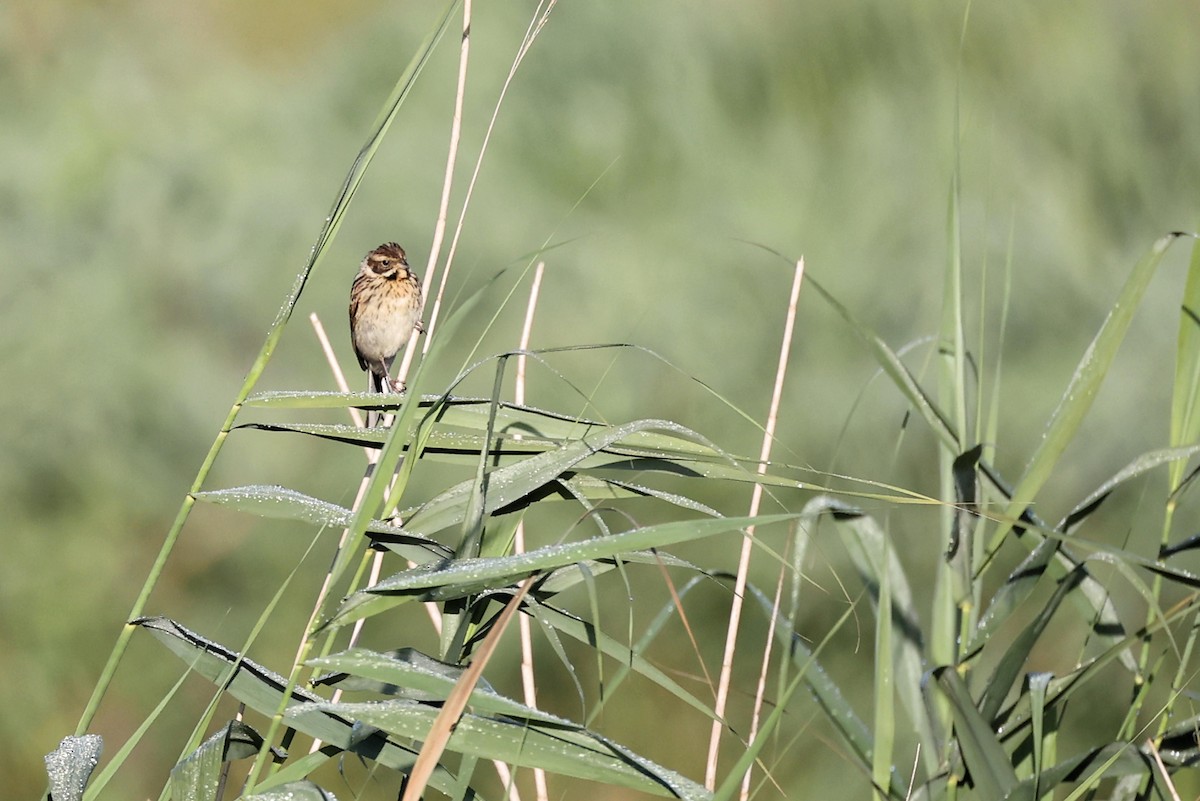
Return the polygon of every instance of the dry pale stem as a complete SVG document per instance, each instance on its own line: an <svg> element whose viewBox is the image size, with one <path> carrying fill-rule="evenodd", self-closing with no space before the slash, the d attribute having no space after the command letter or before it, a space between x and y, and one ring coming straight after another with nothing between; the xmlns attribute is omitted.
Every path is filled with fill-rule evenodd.
<svg viewBox="0 0 1200 801"><path fill-rule="evenodd" d="M710 743L706 768L705 787L711 790L715 789L720 740L730 687L732 668L755 530L755 526L748 526L742 543L727 631L727 635L718 686L715 716L710 735ZM758 469L760 475L765 472L769 461L777 423L778 414L794 328L796 310L804 269L804 261L802 257L796 264L783 335L775 382L761 448ZM763 490L762 484L756 484L753 490L748 516L753 517L758 514ZM757 730L762 698L756 698L752 729L748 740L752 742ZM747 796L749 771L742 788L742 799Z"/></svg>
<svg viewBox="0 0 1200 801"><path fill-rule="evenodd" d="M526 396L526 378L527 356L523 353L529 349L532 326L540 293L540 288L545 266L544 262L539 262L536 267L531 287L527 310L520 338L519 348L522 352L517 358L517 372L514 393L515 402L519 405L524 405ZM533 659L531 625L528 617L522 616L518 621L521 650L521 675L525 703L534 709L537 705L536 682ZM545 771L539 767L533 770L537 801L548 801L548 789ZM521 554L525 549L525 537L523 519L517 526L514 542L514 551Z"/></svg>

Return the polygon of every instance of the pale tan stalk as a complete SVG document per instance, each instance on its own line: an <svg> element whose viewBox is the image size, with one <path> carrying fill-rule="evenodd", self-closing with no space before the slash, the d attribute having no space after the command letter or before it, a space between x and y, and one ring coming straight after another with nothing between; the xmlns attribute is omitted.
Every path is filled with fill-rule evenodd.
<svg viewBox="0 0 1200 801"><path fill-rule="evenodd" d="M705 785L709 790L715 789L720 741L731 681L732 668L755 530L755 526L749 526L743 539L727 630L727 635L718 686L706 768ZM804 259L797 262L789 301L775 383L764 433L757 472L761 475L765 473L769 462L793 334L796 310L804 269ZM748 515L752 517L758 515L763 489L761 484L756 484L753 490ZM750 741L756 734L762 697L756 697ZM768 659L764 658L764 671ZM746 793L743 785L743 799Z"/></svg>
<svg viewBox="0 0 1200 801"><path fill-rule="evenodd" d="M1172 801L1181 801L1181 797L1175 787L1169 772L1163 762L1159 751L1155 744L1154 740L1151 738L1146 740L1146 745L1153 757L1156 766L1171 795Z"/></svg>
<svg viewBox="0 0 1200 801"><path fill-rule="evenodd" d="M411 772L401 801L420 801L429 779L435 770L453 732L454 727L463 714L472 692L482 675L483 670L493 655L500 638L519 608L535 579L530 576L521 586L518 592L513 596L480 646L469 666L452 689L427 736Z"/></svg>
<svg viewBox="0 0 1200 801"><path fill-rule="evenodd" d="M454 232L446 260L446 266L437 289L427 325L432 328L439 316L449 270L454 258L464 225L465 218L499 112L509 87L521 63L544 26L558 0L551 0L547 3L542 1L535 10L533 18L502 87L484 136L479 155L467 186L466 194ZM424 347L427 352L429 345L428 336Z"/></svg>
<svg viewBox="0 0 1200 801"><path fill-rule="evenodd" d="M312 312L309 318L335 381L340 391L345 392L350 391L343 372L327 336L326 332L317 314ZM304 629L306 634L299 645L294 662L299 662L307 650L307 634L312 631L321 607L321 600L327 597L332 579L332 570L326 573L315 604ZM357 508L365 491L370 475L369 468L361 482L353 506ZM356 426L362 427L364 423L362 416L357 409L350 408L349 412ZM364 452L369 466L374 464L377 459L377 452L373 449L364 447ZM345 528L340 537L336 553L344 547L349 532ZM312 744L311 751L315 751L321 746L321 741L317 740ZM335 702L340 695L340 690L335 692Z"/></svg>
<svg viewBox="0 0 1200 801"><path fill-rule="evenodd" d="M513 397L517 405L524 405L526 396L525 388L527 357L524 352L529 349L533 321L538 302L545 263L540 261L536 267L530 291L529 300L521 334L519 348L522 352L517 358L517 371ZM530 621L527 616L521 616L518 621L521 655L521 676L525 703L532 708L537 708L537 700ZM539 801L548 801L548 788L544 768L533 768L536 796ZM514 541L514 551L522 554L525 550L524 525L522 519L517 526Z"/></svg>
<svg viewBox="0 0 1200 801"><path fill-rule="evenodd" d="M335 382L340 392L346 393L350 391L349 387L332 346L318 315L314 312L310 314L309 319ZM348 411L355 426L360 427L364 426L364 418L358 409L349 406ZM372 449L363 447L367 457L371 459Z"/></svg>
<svg viewBox="0 0 1200 801"><path fill-rule="evenodd" d="M472 16L472 0L464 0L463 13L463 28L457 86L443 186L435 228L428 259L424 281L427 293L433 285L448 219L448 212L461 135L463 111L470 52L470 27ZM402 380L406 378L415 354L418 332L414 331L404 352L398 374ZM422 353L428 353L437 315L431 315L426 326L427 331ZM451 259L447 259L437 297L439 302L449 271Z"/></svg>
<svg viewBox="0 0 1200 801"><path fill-rule="evenodd" d="M786 566L781 566L778 578L760 664L760 672L757 680L750 732L748 742L753 742L758 732L772 650L774 644L775 628L779 615L782 592L786 575ZM748 801L752 771L748 769L743 778L739 797L741 801Z"/></svg>

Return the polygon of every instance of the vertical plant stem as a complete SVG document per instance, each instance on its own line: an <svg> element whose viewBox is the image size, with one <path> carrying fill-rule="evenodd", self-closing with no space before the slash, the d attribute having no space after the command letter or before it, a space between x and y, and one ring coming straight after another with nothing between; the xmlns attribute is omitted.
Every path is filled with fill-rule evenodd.
<svg viewBox="0 0 1200 801"><path fill-rule="evenodd" d="M761 713L770 663L770 656L774 646L775 634L781 607L782 591L787 571L787 562L783 561L781 565L767 629L767 635L764 642L758 680L756 686L750 740L754 740L760 725ZM749 798L751 782L751 771L748 769L742 781L739 798L744 801Z"/></svg>
<svg viewBox="0 0 1200 801"><path fill-rule="evenodd" d="M544 26L558 1L550 0L543 10L543 3L539 3L533 18L502 87L484 136L478 156L470 179L467 185L466 194L454 232L446 260L446 268L442 275L429 317L429 327L433 326L439 318L442 300L450 267L453 262L464 225L465 218L482 165L503 101L521 63ZM430 347L427 339L426 348Z"/></svg>
<svg viewBox="0 0 1200 801"><path fill-rule="evenodd" d="M527 357L525 353L529 348L532 326L539 297L545 262L539 262L536 267L531 287L527 310L521 333L519 348L521 352L517 358L514 398L517 405L524 405L526 401L526 377ZM518 618L518 625L521 653L521 677L525 704L533 708L537 708L536 679L534 669L530 621L526 615ZM533 768L537 801L548 801L548 788L544 768ZM514 537L514 552L521 553L525 552L525 540L524 523L522 519L517 525ZM519 432L515 437L520 438Z"/></svg>
<svg viewBox="0 0 1200 801"><path fill-rule="evenodd" d="M346 393L350 392L345 376L327 335L326 330L315 312L310 314L309 318L336 385L340 392ZM347 410L355 426L360 427L364 426L364 419L359 410L353 407L348 407ZM365 454L370 458L372 449L364 447Z"/></svg>
<svg viewBox="0 0 1200 801"><path fill-rule="evenodd" d="M469 63L472 13L472 0L463 0L463 20L458 77L443 186L433 238L427 263L425 280L426 298L436 276L438 263L445 236L454 176L461 137L463 111ZM415 330L404 353L399 373L402 380L406 377L415 353L415 344L418 334ZM422 350L424 356L429 350L437 315L431 313L427 327L427 335ZM451 264L448 257L439 286L435 308L439 305Z"/></svg>
<svg viewBox="0 0 1200 801"><path fill-rule="evenodd" d="M742 543L727 631L727 635L718 686L706 768L705 787L711 791L715 788L720 740L731 681L733 663L755 528L749 525ZM783 334L779 361L759 458L758 473L764 475L769 460L777 422L778 413L790 350L798 298L804 271L804 261L802 257L796 264ZM753 490L748 516L752 517L758 514L763 490L761 484L756 484ZM758 711L761 707L761 696L755 699L754 727L748 740L753 741L757 730Z"/></svg>
<svg viewBox="0 0 1200 801"><path fill-rule="evenodd" d="M403 796L401 801L418 801L422 798L429 779L436 768L457 723L464 711L470 696L482 675L483 670L490 660L501 637L535 581L535 576L524 581L519 590L515 593L478 649L470 665L464 672L448 696L432 726L410 774Z"/></svg>

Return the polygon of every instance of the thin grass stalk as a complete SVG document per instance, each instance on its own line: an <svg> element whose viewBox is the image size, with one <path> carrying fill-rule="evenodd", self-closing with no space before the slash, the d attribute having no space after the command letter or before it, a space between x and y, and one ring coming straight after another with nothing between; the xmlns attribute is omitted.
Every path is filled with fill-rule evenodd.
<svg viewBox="0 0 1200 801"><path fill-rule="evenodd" d="M500 110L508 90L521 63L544 26L558 1L550 0L546 5L543 0L536 8L532 19L504 82L492 112L471 177L468 182L465 196L446 259L446 268L439 283L429 318L430 327L436 324L439 317L450 267L453 262L464 225L465 218ZM429 346L428 338L425 345L426 351Z"/></svg>
<svg viewBox="0 0 1200 801"><path fill-rule="evenodd" d="M342 392L349 392L348 383L317 314L312 312L310 319L336 384ZM316 597L316 601L304 628L306 635L298 646L293 665L298 667L307 649L306 642L315 625L324 599L328 594L333 578L332 570L326 572ZM370 471L377 458L377 451L371 448L363 447L368 466L367 471L364 475L354 501L354 509L360 503L365 491ZM347 407L355 426L362 427L365 423L363 416L354 407ZM349 534L349 529L343 529L337 548L338 552L344 547ZM310 748L310 753L316 752L323 744L320 739L314 739ZM335 702L340 696L340 688L333 693ZM358 632L357 627L350 640L353 642Z"/></svg>
<svg viewBox="0 0 1200 801"><path fill-rule="evenodd" d="M1194 241L1186 279L1178 333L1169 439L1172 448L1193 444L1200 435L1200 416L1197 412L1197 404L1200 398L1200 327L1196 315L1200 309L1200 245ZM1173 677L1167 703L1159 722L1157 736L1161 736L1168 728L1175 703L1188 685L1191 659L1200 630L1200 615L1189 629L1180 660ZM1168 465L1168 498L1165 506L1162 532L1160 538L1160 550L1169 544L1174 526L1175 514L1185 479L1187 461L1179 460ZM1153 598L1161 599L1162 577L1155 575L1153 583Z"/></svg>
<svg viewBox="0 0 1200 801"><path fill-rule="evenodd" d="M755 530L755 526L749 525L743 537L729 619L721 672L718 679L717 696L714 709L715 717L711 728L708 755L706 763L705 788L715 790L720 740L732 676L732 668ZM770 457L789 357L799 293L804 273L804 260L802 256L796 263L786 316L778 366L757 469L759 475L765 474ZM763 492L762 484L754 484L748 517L757 516ZM762 700L761 696L756 696L754 721L749 740L753 741L757 732L757 719Z"/></svg>
<svg viewBox="0 0 1200 801"><path fill-rule="evenodd" d="M1164 783L1168 789L1172 801L1182 801L1174 785L1169 772L1162 760L1161 755L1153 739L1147 739L1146 744L1147 749L1151 752L1155 765L1162 777Z"/></svg>
<svg viewBox="0 0 1200 801"><path fill-rule="evenodd" d="M963 318L961 200L961 73L970 8L969 4L964 10L960 31L954 111L953 148L954 161L946 218L948 251L944 274L942 312L938 343L939 365L937 388L939 406L948 411L957 449L948 448L944 443L937 449L940 498L945 502L940 511L941 554L949 553L959 512L955 505L956 489L953 467L955 460L968 443L968 421L966 408L965 337ZM964 621L968 614L972 592L973 546L959 541L959 560L939 558L936 569L929 650L935 664L953 664L959 661ZM950 723L950 708L945 698L937 696L932 707L943 725ZM940 755L926 752L926 769L935 772ZM960 538L968 535L959 531Z"/></svg>
<svg viewBox="0 0 1200 801"><path fill-rule="evenodd" d="M434 283L445 234L461 136L463 112L470 56L472 9L472 0L463 0L463 22L458 75L443 185L433 237L427 262L425 279L426 293ZM452 261L448 258L442 276L433 309L428 321L426 338L422 348L422 356L428 353L438 315L436 311L439 306ZM402 380L406 377L416 350L415 345L419 333L414 331L402 358L399 374ZM469 195L464 201L463 214L469 200Z"/></svg>
<svg viewBox="0 0 1200 801"><path fill-rule="evenodd" d="M1015 231L1015 210L1010 215L1009 233L1005 259L1004 282L996 346L995 364L991 381L991 400L985 429L978 433L977 440L984 448L981 463L994 464L999 433L999 417L1001 405L1000 394L1003 371L1004 346L1007 338L1007 328L1010 317ZM978 627L981 611L983 592L983 581L975 580L972 584L973 597L969 617L969 631L964 631L964 642L970 641ZM972 542L971 562L973 571L974 566L981 563L984 552L984 535L988 525L985 515L978 518ZM983 421L982 409L976 421Z"/></svg>
<svg viewBox="0 0 1200 801"><path fill-rule="evenodd" d="M314 312L310 314L309 319L335 383L340 392L349 394L350 390L343 371L327 335L326 331L318 315ZM357 427L364 427L364 418L358 409L354 407L346 407L352 422ZM368 459L373 452L372 448L364 447L364 452Z"/></svg>
<svg viewBox="0 0 1200 801"><path fill-rule="evenodd" d="M760 723L761 710L769 671L771 653L773 652L775 634L782 602L782 594L788 563L785 557L782 561L778 577L760 663L760 670L755 692L755 699L752 717L750 740L756 736ZM751 770L746 771L740 791L740 801L748 801L751 787Z"/></svg>
<svg viewBox="0 0 1200 801"><path fill-rule="evenodd" d="M949 423L961 450L968 442L968 421L966 409L966 365L962 300L961 225L959 214L960 178L956 168L952 181L947 218L949 250L944 276L944 290L938 346L938 404L949 413ZM943 558L938 561L934 599L933 630L930 648L935 664L951 664L957 662L962 612L970 597L969 570L956 570L949 560ZM940 508L941 553L948 553L959 511L955 505L956 493L953 462L960 455L944 445L938 449L939 493L945 504Z"/></svg>
<svg viewBox="0 0 1200 801"><path fill-rule="evenodd" d="M879 597L876 613L874 694L872 776L876 796L886 801L886 788L890 787L895 743L895 667L893 645L893 614L890 561L890 541L885 541L884 551L881 555L881 568L877 573L879 581Z"/></svg>
<svg viewBox="0 0 1200 801"><path fill-rule="evenodd" d="M526 386L527 352L530 345L532 326L540 294L540 289L545 267L545 261L538 261L530 289L530 294L519 342L520 353L517 358L514 400L519 406L526 403ZM536 676L534 668L531 626L528 616L519 616L518 629L521 652L521 674L524 702L532 708L537 708ZM535 790L538 801L548 801L548 789L545 770L541 768L533 768ZM519 554L525 552L525 534L523 520L518 521L514 536L514 551ZM515 438L521 438L519 432Z"/></svg>
<svg viewBox="0 0 1200 801"><path fill-rule="evenodd" d="M84 793L84 801L92 801L100 797L107 785L125 763L138 743L143 739L151 727L159 718L169 704L175 697L193 671L189 665L182 673L177 681L164 695L155 707L89 784Z"/></svg>
<svg viewBox="0 0 1200 801"><path fill-rule="evenodd" d="M966 447L969 426L966 408L966 348L963 316L960 133L961 90L955 94L954 165L947 211L948 254L944 273L942 314L937 352L939 371L937 386L940 407L949 411L949 423L961 450ZM960 529L958 537L971 537L969 542L958 542L958 559L938 558L936 571L929 650L935 665L954 664L959 662L961 643L965 642L963 626L970 612L973 582L973 534ZM944 444L937 449L940 498L945 502L939 512L941 543L939 554L949 554L959 520L954 463L959 454ZM934 713L945 727L951 720L950 708L945 698L936 696L933 705ZM942 755L926 752L926 770L934 772ZM966 31L969 9L965 12L960 37L960 62ZM889 746L894 745L894 735L887 738ZM875 779L881 781L877 769Z"/></svg>

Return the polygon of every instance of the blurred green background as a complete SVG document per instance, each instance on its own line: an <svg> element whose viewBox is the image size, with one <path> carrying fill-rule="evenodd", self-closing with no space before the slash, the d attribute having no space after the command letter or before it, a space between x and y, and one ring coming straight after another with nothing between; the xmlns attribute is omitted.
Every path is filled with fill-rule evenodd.
<svg viewBox="0 0 1200 801"><path fill-rule="evenodd" d="M987 364L1004 350L998 465L1015 478L1131 265L1162 232L1196 228L1200 202L1200 14L1192 1L974 4L946 2L561 2L507 94L468 214L448 297L457 298L552 240L534 346L628 341L648 347L761 420L766 412L790 270L748 240L806 260L809 271L898 348L936 332L948 249L947 208L955 160L961 165L963 238L971 330L983 330ZM337 4L205 0L189 4L7 1L0 9L0 241L0 319L6 346L0 353L0 496L7 532L0 574L1 773L14 798L42 789L41 756L73 729L122 621L169 524L383 100L440 11L440 4L362 0ZM333 388L305 317L318 312L350 369L344 314L349 283L363 252L396 238L423 271L441 190L459 50L450 32L388 135L331 253L314 276L260 388ZM923 430L901 437L903 407L852 336L813 292L803 295L785 403L779 459L935 492L934 446ZM1184 248L1169 257L1080 442L1040 502L1051 520L1139 452L1164 443ZM233 646L309 540L283 527L200 509L150 606ZM758 431L652 357L624 354L598 388L597 409L609 420L664 416L703 432L733 452L757 453ZM349 505L362 468L350 455L314 449L310 443L246 433L223 454L213 485L280 482ZM533 4L477 3L457 202ZM179 670L166 653L138 642L96 725L114 750ZM155 793L181 742L166 733L143 745L123 788L128 797ZM453 376L513 281L494 286L435 371L435 384ZM835 749L818 741L789 780L796 798L839 776ZM485 334L482 354L514 346L524 301L515 301ZM614 359L601 352L556 363L591 390ZM699 778L700 753L673 754L649 737L646 754ZM534 373L533 400L579 407L546 372ZM1005 342L996 341L1006 259L1012 258L1012 302ZM894 521L896 536L923 542L933 515ZM1121 517L1114 538L1136 551L1156 541ZM706 565L733 568L735 544L707 554ZM311 581L294 598L299 626L312 599ZM300 630L279 628L277 644L287 655ZM302 573L311 580L325 565L324 550ZM929 346L912 351L919 369Z"/></svg>

